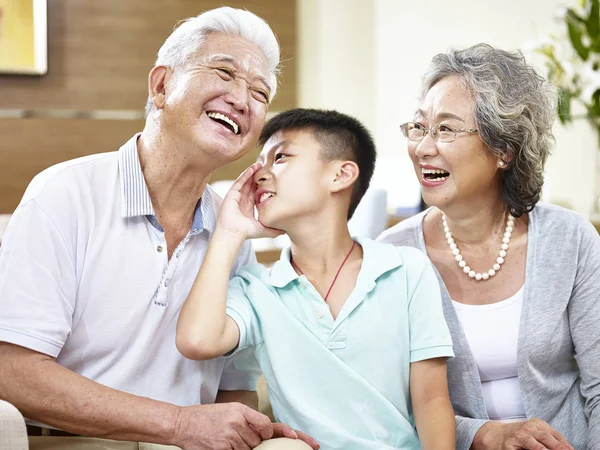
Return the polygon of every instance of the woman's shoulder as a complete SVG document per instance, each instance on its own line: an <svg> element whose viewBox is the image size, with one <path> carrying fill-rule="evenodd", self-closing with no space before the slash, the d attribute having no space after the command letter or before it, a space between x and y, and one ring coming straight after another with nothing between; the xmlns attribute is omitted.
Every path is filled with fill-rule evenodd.
<svg viewBox="0 0 600 450"><path fill-rule="evenodd" d="M578 213L559 206L545 203L538 203L532 212L532 217L535 227L535 234L539 237L545 237L553 239L560 237L571 237L574 235L584 236L594 238L598 238L598 234L591 222Z"/></svg>
<svg viewBox="0 0 600 450"><path fill-rule="evenodd" d="M408 246L420 248L421 246L420 242L422 231L422 223L427 211L424 211L416 215L403 220L397 224L381 233L377 239L378 242L389 243L398 246Z"/></svg>

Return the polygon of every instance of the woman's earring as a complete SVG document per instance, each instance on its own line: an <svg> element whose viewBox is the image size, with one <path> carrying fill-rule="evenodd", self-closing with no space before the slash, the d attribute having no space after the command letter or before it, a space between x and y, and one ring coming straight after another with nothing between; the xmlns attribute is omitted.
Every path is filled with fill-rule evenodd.
<svg viewBox="0 0 600 450"><path fill-rule="evenodd" d="M503 168L505 168L507 164L504 160L499 159L497 163L498 167Z"/></svg>

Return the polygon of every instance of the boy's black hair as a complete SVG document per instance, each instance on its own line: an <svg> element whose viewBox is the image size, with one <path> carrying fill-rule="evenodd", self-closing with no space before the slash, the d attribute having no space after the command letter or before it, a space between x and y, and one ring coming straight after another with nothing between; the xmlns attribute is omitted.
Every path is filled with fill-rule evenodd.
<svg viewBox="0 0 600 450"><path fill-rule="evenodd" d="M354 186L347 218L350 219L369 186L374 171L376 158L376 148L370 133L360 121L348 115L332 110L327 110L296 108L281 113L274 117L266 123L259 138L259 143L262 147L270 137L279 131L288 130L304 130L311 131L315 139L321 146L321 156L324 161L341 160L352 160L359 166L359 174Z"/></svg>

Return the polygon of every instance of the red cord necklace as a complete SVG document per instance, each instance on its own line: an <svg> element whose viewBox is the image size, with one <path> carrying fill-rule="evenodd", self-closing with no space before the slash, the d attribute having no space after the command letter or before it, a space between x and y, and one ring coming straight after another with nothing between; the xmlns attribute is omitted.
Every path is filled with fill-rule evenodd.
<svg viewBox="0 0 600 450"><path fill-rule="evenodd" d="M344 259L339 267L335 276L324 298L324 301L327 302L328 297L340 273L342 268L346 262L353 250L356 244L356 241L353 241L352 247ZM293 260L293 258L291 258L291 263L294 268L300 275L304 275L303 271L301 270L299 266L297 266Z"/></svg>

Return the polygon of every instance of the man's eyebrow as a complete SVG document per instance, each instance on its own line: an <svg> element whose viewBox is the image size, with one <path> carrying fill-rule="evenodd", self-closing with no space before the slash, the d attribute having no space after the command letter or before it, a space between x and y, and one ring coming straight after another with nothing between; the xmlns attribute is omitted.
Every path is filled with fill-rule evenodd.
<svg viewBox="0 0 600 450"><path fill-rule="evenodd" d="M206 59L206 62L225 62L234 64L235 60L232 56L225 54L220 53L212 55Z"/></svg>
<svg viewBox="0 0 600 450"><path fill-rule="evenodd" d="M437 120L438 119L454 119L458 120L462 122L465 122L465 120L459 116L449 112L442 112L436 115ZM415 116L427 117L423 110L419 109L415 112Z"/></svg>
<svg viewBox="0 0 600 450"><path fill-rule="evenodd" d="M216 54L212 55L206 59L206 63L213 63L218 62L231 64L235 66L236 64L235 58L229 55L221 53ZM272 91L272 87L268 79L260 75L255 78L262 83L269 91Z"/></svg>

